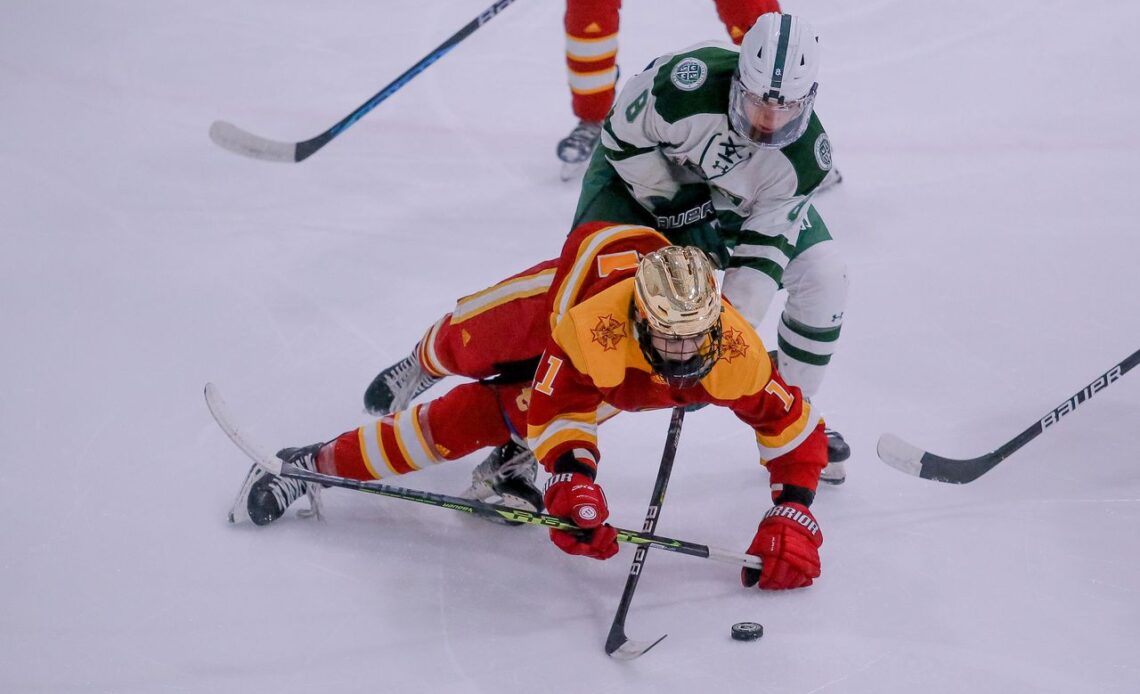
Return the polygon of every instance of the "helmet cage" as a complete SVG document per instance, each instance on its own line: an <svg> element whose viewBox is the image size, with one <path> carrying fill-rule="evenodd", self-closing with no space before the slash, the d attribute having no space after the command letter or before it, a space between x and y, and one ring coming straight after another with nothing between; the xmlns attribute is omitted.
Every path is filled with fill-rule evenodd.
<svg viewBox="0 0 1140 694"><path fill-rule="evenodd" d="M703 332L690 336L668 335L654 331L633 303L631 307L631 316L635 335L643 355L655 373L665 380L668 385L677 388L687 388L695 385L713 369L721 354L722 320L718 317L714 325ZM700 345L694 354L691 349L683 352L670 349L669 345L680 345L683 341L700 340ZM664 351L654 344L654 337L666 346ZM686 358L685 353L691 353Z"/></svg>
<svg viewBox="0 0 1140 694"><path fill-rule="evenodd" d="M818 83L813 83L807 95L800 99L790 101L774 92L758 95L747 89L741 80L739 70L733 76L730 92L729 115L730 126L739 134L762 148L782 148L798 140L807 129L813 109ZM757 126L751 113L770 113L780 125L770 130Z"/></svg>

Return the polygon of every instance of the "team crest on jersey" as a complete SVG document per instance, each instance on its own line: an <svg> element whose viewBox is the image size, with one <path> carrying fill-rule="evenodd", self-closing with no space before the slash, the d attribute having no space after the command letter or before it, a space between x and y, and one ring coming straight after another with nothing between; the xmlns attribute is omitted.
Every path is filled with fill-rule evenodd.
<svg viewBox="0 0 1140 694"><path fill-rule="evenodd" d="M732 328L728 328L722 337L721 344L721 358L727 362L731 363L734 359L746 356L749 347L745 340L742 332Z"/></svg>
<svg viewBox="0 0 1140 694"><path fill-rule="evenodd" d="M686 91L694 91L703 85L708 75L707 65L702 61L696 58L689 57L679 62L673 69L671 75L671 81L677 88Z"/></svg>
<svg viewBox="0 0 1140 694"><path fill-rule="evenodd" d="M832 167L832 154L830 142L826 133L822 131L817 138L814 145L814 152L815 158L819 166L823 170L830 170Z"/></svg>
<svg viewBox="0 0 1140 694"><path fill-rule="evenodd" d="M625 324L614 319L612 315L607 315L603 316L599 316L597 325L591 330L592 336L592 341L602 346L603 351L615 350L622 340L627 336Z"/></svg>

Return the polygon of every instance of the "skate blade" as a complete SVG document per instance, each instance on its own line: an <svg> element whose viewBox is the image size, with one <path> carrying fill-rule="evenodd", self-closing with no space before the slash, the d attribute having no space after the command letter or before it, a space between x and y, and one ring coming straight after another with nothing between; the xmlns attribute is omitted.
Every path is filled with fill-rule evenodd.
<svg viewBox="0 0 1140 694"><path fill-rule="evenodd" d="M251 522L246 504L251 486L265 473L260 469L258 465L254 464L251 467L242 486L239 491L233 505L230 510L227 517L229 523L234 524L238 522L247 520Z"/></svg>
<svg viewBox="0 0 1140 694"><path fill-rule="evenodd" d="M588 160L580 162L563 162L560 171L560 179L564 182L575 180L580 180L584 174L588 164Z"/></svg>

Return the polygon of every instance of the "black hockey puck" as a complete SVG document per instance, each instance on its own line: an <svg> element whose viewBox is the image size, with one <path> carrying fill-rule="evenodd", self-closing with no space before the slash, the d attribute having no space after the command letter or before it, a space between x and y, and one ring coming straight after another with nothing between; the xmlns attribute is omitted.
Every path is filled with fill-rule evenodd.
<svg viewBox="0 0 1140 694"><path fill-rule="evenodd" d="M764 632L763 627L760 623L752 622L741 622L734 624L731 628L731 635L734 640L743 641L755 641L762 637Z"/></svg>

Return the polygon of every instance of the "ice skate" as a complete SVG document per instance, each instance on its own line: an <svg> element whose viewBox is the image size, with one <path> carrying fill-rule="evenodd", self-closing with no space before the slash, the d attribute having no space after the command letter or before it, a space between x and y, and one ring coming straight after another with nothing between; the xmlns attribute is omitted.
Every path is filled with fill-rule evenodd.
<svg viewBox="0 0 1140 694"><path fill-rule="evenodd" d="M303 495L308 495L310 509L299 512L300 517L320 516L319 485L270 474L256 464L250 470L230 512L228 519L232 523L243 517L247 517L256 525L268 525L283 516L288 507ZM281 460L314 472L316 471L316 454L324 444L317 443L306 447L281 449L276 455Z"/></svg>
<svg viewBox="0 0 1140 694"><path fill-rule="evenodd" d="M832 168L821 182L816 192L821 193L833 188L843 182L843 176L837 168Z"/></svg>
<svg viewBox="0 0 1140 694"><path fill-rule="evenodd" d="M845 462L850 456L850 449L840 433L831 429L825 428L825 433L827 437L828 463L821 473L820 481L826 483L834 485L842 484L846 478Z"/></svg>
<svg viewBox="0 0 1140 694"><path fill-rule="evenodd" d="M568 181L583 173L600 139L601 123L581 120L569 135L558 143L557 154L562 163L561 176L562 181Z"/></svg>
<svg viewBox="0 0 1140 694"><path fill-rule="evenodd" d="M514 508L535 513L543 511L543 493L536 487L537 463L532 451L512 441L496 449L473 470L471 486L461 495L467 498L488 502L496 502ZM503 521L511 526L520 524Z"/></svg>
<svg viewBox="0 0 1140 694"><path fill-rule="evenodd" d="M414 351L410 355L395 364L384 369L376 376L367 388L364 397L364 406L368 413L378 416L404 410L414 398L429 388L441 379L424 371Z"/></svg>

